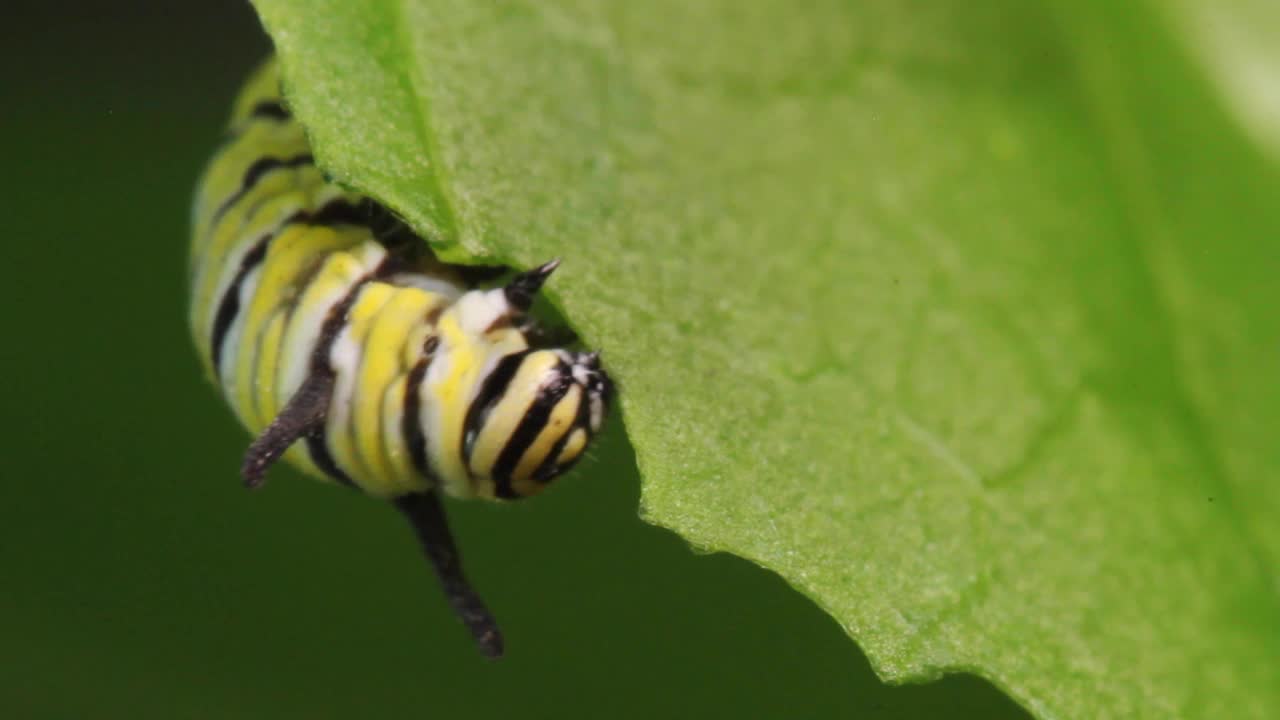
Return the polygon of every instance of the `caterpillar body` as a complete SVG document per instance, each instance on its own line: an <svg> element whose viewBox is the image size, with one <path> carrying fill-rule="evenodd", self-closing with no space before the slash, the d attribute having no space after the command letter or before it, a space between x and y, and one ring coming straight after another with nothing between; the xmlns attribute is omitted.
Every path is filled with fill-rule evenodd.
<svg viewBox="0 0 1280 720"><path fill-rule="evenodd" d="M484 654L495 657L503 652L503 639L489 611L465 579L439 496L507 500L533 495L575 464L603 424L613 387L596 354L551 347L547 334L526 316L535 295L557 264L556 260L517 275L498 287L483 287L495 271L450 265L436 259L421 240L373 201L328 182L315 165L304 131L283 103L275 61L269 61L253 75L235 104L228 138L206 168L195 197L189 273L192 292L189 323L205 369L255 439L240 468L246 485L259 486L268 467L282 457L313 476L352 487L391 502L408 518L450 601Z"/></svg>

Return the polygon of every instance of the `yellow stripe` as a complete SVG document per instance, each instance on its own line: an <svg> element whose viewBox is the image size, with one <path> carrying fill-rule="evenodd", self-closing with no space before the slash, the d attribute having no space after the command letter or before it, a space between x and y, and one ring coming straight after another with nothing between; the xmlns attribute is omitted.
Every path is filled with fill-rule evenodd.
<svg viewBox="0 0 1280 720"><path fill-rule="evenodd" d="M299 258L312 248L321 253L339 246L339 237L330 229L294 226L288 229L270 247L259 274L251 303L240 311L244 314L244 325L239 341L235 375L236 405L248 427L255 432L265 428L273 416L265 414L266 406L275 406L275 402L262 403L256 402L262 393L261 385L266 384L274 391L274 374L278 358L274 355L268 356L265 346L267 324L273 315L292 301L292 289L300 270Z"/></svg>
<svg viewBox="0 0 1280 720"><path fill-rule="evenodd" d="M257 423L264 428L273 420L279 410L274 393L274 380L276 365L279 359L280 345L288 315L288 307L277 306L264 325L256 365L253 371L254 380L251 384L253 411Z"/></svg>
<svg viewBox="0 0 1280 720"><path fill-rule="evenodd" d="M287 227L273 242L264 263L264 272L256 292L274 297L277 308L269 329L264 333L256 367L253 372L257 421L264 426L272 421L289 399L277 391L278 372L286 328L297 293L303 289L298 286L299 278L311 270L327 253L346 248L350 243L350 239L330 230L302 225Z"/></svg>
<svg viewBox="0 0 1280 720"><path fill-rule="evenodd" d="M326 257L318 270L310 278L296 303L282 343L283 357L277 368L276 386L279 402L283 403L297 390L309 372L311 358L323 324L331 309L347 295L353 285L369 271L369 267L380 261L380 256L373 256L361 242L360 233L350 230L340 232L331 228L313 228L311 232L330 233L348 246L345 252L336 252Z"/></svg>
<svg viewBox="0 0 1280 720"><path fill-rule="evenodd" d="M546 425L520 459L512 474L512 489L519 495L530 495L542 489L541 483L534 483L531 478L534 472L550 454L558 440L571 429L574 420L578 413L580 404L583 400L581 386L574 384L552 410Z"/></svg>
<svg viewBox="0 0 1280 720"><path fill-rule="evenodd" d="M564 465L576 459L584 450L588 440L588 433L582 428L576 428L571 435L561 451L556 463L558 465Z"/></svg>
<svg viewBox="0 0 1280 720"><path fill-rule="evenodd" d="M335 405L329 408L329 444L335 460L348 469L348 474L363 488L376 493L376 475L356 447L360 430L360 410L358 406L362 399L359 385L360 375L367 357L358 350L366 347L366 338L375 318L394 292L390 286L380 283L372 283L363 287L348 314L346 324L335 342L333 355L335 370L339 373L334 393ZM375 414L373 428L363 428L365 432L380 432L379 414ZM355 349L355 354L349 357L342 354L345 349ZM351 405L344 404L349 396ZM344 388L351 394L345 395Z"/></svg>
<svg viewBox="0 0 1280 720"><path fill-rule="evenodd" d="M319 336L322 325L330 310L348 294L353 286L366 275L384 257L380 249L362 244L345 252L335 252L326 257L319 269L307 284L293 311L282 342L282 350L285 354L277 365L277 402L281 407L295 391L310 366L311 353ZM299 442L292 447L285 457L314 476L327 482L332 480L311 462L305 443ZM352 231L338 231L328 228L312 228L312 232L330 233L339 238L339 242L350 245L359 242L359 233ZM338 458L331 450L331 454L339 468L351 476L351 469L345 466L345 458Z"/></svg>
<svg viewBox="0 0 1280 720"><path fill-rule="evenodd" d="M252 202L240 202L230 209L225 222L221 224L193 281L195 296L192 321L196 341L208 354L211 331L218 304L238 271L243 257L253 244L272 231L305 201L304 189L296 187L296 175L282 172L263 179L265 193L272 193L274 197L255 207Z"/></svg>
<svg viewBox="0 0 1280 720"><path fill-rule="evenodd" d="M206 293L212 292L211 282L215 282L230 255L243 251L257 239L275 229L281 221L298 210L306 207L310 194L323 183L323 179L312 166L293 169L278 169L261 177L250 192L228 208L215 225L203 226L201 264L194 267L193 286Z"/></svg>
<svg viewBox="0 0 1280 720"><path fill-rule="evenodd" d="M280 101L278 69L274 58L262 64L253 74L235 101L229 128L238 133L233 142L215 154L205 171L197 190L193 211L193 240L199 243L208 229L208 224L217 207L235 192L249 166L260 157L276 149L291 156L305 151L308 147L301 127L295 122L266 121L245 125L254 107L265 101ZM204 248L193 245L192 261L200 261Z"/></svg>
<svg viewBox="0 0 1280 720"><path fill-rule="evenodd" d="M392 471L388 482L383 489L385 495L390 496L425 490L428 486L427 479L419 475L413 465L403 438L402 424L404 417L407 375L400 375L395 378L383 393L381 405L383 433L382 432L383 451Z"/></svg>
<svg viewBox="0 0 1280 720"><path fill-rule="evenodd" d="M471 387L480 362L483 358L470 335L463 330L458 319L455 304L441 316L437 329L441 340L439 355L428 375L431 380L423 385L426 390L423 404L431 410L430 416L435 420L430 425L427 440L429 455L434 461L448 492L457 497L469 497L474 491L460 454L461 427L467 399L463 393Z"/></svg>
<svg viewBox="0 0 1280 720"><path fill-rule="evenodd" d="M472 450L470 466L475 474L488 476L507 442L525 416L536 397L542 382L560 361L554 353L542 351L525 356L505 393L493 407L480 430Z"/></svg>
<svg viewBox="0 0 1280 720"><path fill-rule="evenodd" d="M294 123L269 125L257 124L214 156L203 175L193 210L192 256L194 261L208 250L208 233L214 230L212 223L218 210L241 189L247 170L262 157L294 157L309 152L309 147L301 127ZM260 179L253 189L242 198L238 204L260 197L258 190L261 183ZM277 170L272 173L287 173L287 170Z"/></svg>
<svg viewBox="0 0 1280 720"><path fill-rule="evenodd" d="M401 361L401 344L413 325L420 322L428 309L434 304L432 295L417 288L394 288L388 285L380 285L388 290L388 299L372 319L362 344L365 349L355 389L356 406L353 411L352 424L356 432L356 444L363 463L371 474L369 482L386 488L394 485L397 475L393 462L384 451L383 436L399 437L400 426L384 423L383 405L385 389L398 375L403 376L409 370ZM392 399L393 406L403 405L403 395L398 399Z"/></svg>
<svg viewBox="0 0 1280 720"><path fill-rule="evenodd" d="M511 329L493 334L486 340L467 333L458 321L458 305L454 304L441 316L439 325L440 349L425 387L429 397L424 398L424 406L429 407L435 420L433 436L428 436L429 459L449 495L456 497L493 497L493 484L488 478L472 477L462 460L462 425L466 418L467 408L478 389L480 372L498 358L527 348L524 335Z"/></svg>
<svg viewBox="0 0 1280 720"><path fill-rule="evenodd" d="M247 118L257 104L262 101L280 99L279 82L279 68L276 59L272 57L263 62L252 74L234 103L231 123L233 127Z"/></svg>
<svg viewBox="0 0 1280 720"><path fill-rule="evenodd" d="M290 334L305 330L297 320L306 315L314 324L314 335L318 335L319 327L330 308L348 292L351 287L365 275L365 267L351 254L339 252L328 256L310 283L294 311L295 320L286 331L284 342L288 343ZM256 434L264 425L248 428ZM291 392L297 388L283 388L277 385L282 392ZM303 357L295 359L306 364L309 358ZM313 230L333 232L322 228Z"/></svg>

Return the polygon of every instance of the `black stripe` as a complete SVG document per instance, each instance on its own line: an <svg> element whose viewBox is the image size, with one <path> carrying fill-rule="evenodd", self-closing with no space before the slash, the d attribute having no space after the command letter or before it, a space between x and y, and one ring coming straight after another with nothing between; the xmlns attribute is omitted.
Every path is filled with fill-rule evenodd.
<svg viewBox="0 0 1280 720"><path fill-rule="evenodd" d="M426 449L426 437L420 420L421 398L421 387L439 342L438 337L433 335L426 340L423 350L424 355L412 368L406 380L404 407L404 414L402 418L401 431L413 465L417 472L433 486L437 484L437 480L428 463Z"/></svg>
<svg viewBox="0 0 1280 720"><path fill-rule="evenodd" d="M341 224L364 225L369 219L369 201L363 200L357 204L344 199L334 199L315 211L298 211L285 220L279 227L258 240L243 257L237 273L220 300L213 325L211 341L211 351L215 377L220 377L221 353L226 336L240 309L240 289L249 273L264 260L270 243L280 230L294 224L306 224L314 226L329 226ZM298 286L307 284L299 281Z"/></svg>
<svg viewBox="0 0 1280 720"><path fill-rule="evenodd" d="M582 429L586 434L586 443L590 442L592 436L589 426L590 396L584 388L580 395L580 401L578 411L572 423L555 443L545 459L535 470L531 477L536 482L547 483L570 468L583 455L582 451L569 462L562 466L557 466L557 460L575 430Z"/></svg>
<svg viewBox="0 0 1280 720"><path fill-rule="evenodd" d="M333 371L329 364L329 357L332 347L341 331L348 321L348 314L358 298L361 289L377 276L376 269L373 273L367 274L356 281L345 296L329 310L321 326L320 332L310 358L310 371L332 373Z"/></svg>
<svg viewBox="0 0 1280 720"><path fill-rule="evenodd" d="M265 100L259 102L254 106L249 114L249 118L256 118L279 120L288 120L292 117L289 112L279 100Z"/></svg>
<svg viewBox="0 0 1280 720"><path fill-rule="evenodd" d="M364 199L354 203L345 198L338 198L329 201L317 210L298 210L281 222L278 229L283 229L291 225L299 224L317 227L330 227L338 225L349 225L369 227L368 206L371 201Z"/></svg>
<svg viewBox="0 0 1280 720"><path fill-rule="evenodd" d="M244 218L252 218L256 213L271 197L258 197L246 208ZM202 229L207 236L212 236L214 228L212 224ZM195 276L198 276L205 262L195 264ZM208 244L212 244L211 237Z"/></svg>
<svg viewBox="0 0 1280 720"><path fill-rule="evenodd" d="M479 391L469 406L463 426L462 451L464 463L469 464L475 442L479 433L493 408L500 400L520 366L530 351L524 350L503 357L485 379Z"/></svg>
<svg viewBox="0 0 1280 720"><path fill-rule="evenodd" d="M374 221L374 204L369 199L364 198L354 203L344 197L329 201L317 211L297 213L289 222L303 223L314 226L354 225L372 229Z"/></svg>
<svg viewBox="0 0 1280 720"><path fill-rule="evenodd" d="M332 200L319 211L298 220L316 226L351 225L366 228L374 239L389 252L388 265L383 275L415 270L424 256L430 256L430 250L425 241L401 224L383 206L366 197L354 202L344 199Z"/></svg>
<svg viewBox="0 0 1280 720"><path fill-rule="evenodd" d="M341 484L350 487L355 487L354 481L342 470L337 465L327 447L325 424L321 423L306 436L306 444L311 461L327 476Z"/></svg>
<svg viewBox="0 0 1280 720"><path fill-rule="evenodd" d="M216 227L222 216L237 202L248 193L261 178L271 171L280 168L295 168L314 164L314 157L308 152L289 158L267 157L261 157L248 167L243 176L240 187L220 205L213 215L208 228L210 232Z"/></svg>
<svg viewBox="0 0 1280 720"><path fill-rule="evenodd" d="M516 496L511 487L511 475L519 461L546 425L552 410L566 395L573 382L567 366L561 365L557 369L557 377L549 384L542 388L501 451L490 473L495 483L495 496L502 498L512 498Z"/></svg>
<svg viewBox="0 0 1280 720"><path fill-rule="evenodd" d="M221 353L226 336L240 309L240 289L248 274L257 266L263 262L272 234L268 234L257 241L245 255L234 278L222 297L215 315L211 338L211 354L215 377L220 379Z"/></svg>
<svg viewBox="0 0 1280 720"><path fill-rule="evenodd" d="M341 331L348 321L348 314L358 298L360 292L363 287L378 276L380 268L359 279L342 299L331 308L322 324L319 336L311 354L309 373L333 374L333 370L329 364L329 357L332 347ZM327 424L323 423L307 436L307 447L313 463L328 476L345 485L354 485L352 479L338 467L327 447Z"/></svg>
<svg viewBox="0 0 1280 720"><path fill-rule="evenodd" d="M512 272L510 267L499 265L454 265L453 268L458 274L466 285L473 288L486 283L492 282L503 275Z"/></svg>
<svg viewBox="0 0 1280 720"><path fill-rule="evenodd" d="M265 121L277 123L286 123L292 121L292 116L279 98L260 101L253 106L245 117L227 130L224 148L237 143L246 132L255 125L257 121Z"/></svg>
<svg viewBox="0 0 1280 720"><path fill-rule="evenodd" d="M536 482L545 484L561 473L556 462L573 432L576 426L570 426L553 445L541 464L535 469L530 478Z"/></svg>

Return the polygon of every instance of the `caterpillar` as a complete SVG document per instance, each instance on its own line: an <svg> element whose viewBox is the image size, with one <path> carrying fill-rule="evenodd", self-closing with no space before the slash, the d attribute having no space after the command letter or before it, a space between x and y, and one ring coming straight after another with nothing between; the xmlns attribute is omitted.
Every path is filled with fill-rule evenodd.
<svg viewBox="0 0 1280 720"><path fill-rule="evenodd" d="M293 118L281 94L277 64L270 59L251 77L235 103L227 138L212 158L197 186L190 253L190 326L206 374L217 385L243 425L255 436L240 466L243 480L250 489L262 485L267 469L282 457L308 474L391 502L409 522L452 607L486 657L500 657L505 645L495 619L465 577L440 496L508 500L531 496L574 465L603 424L614 388L596 353L557 348L555 335L529 318L530 305L559 261L551 261L487 288L505 269L449 265L434 257L425 242L374 201L330 182L316 166L303 127Z"/></svg>

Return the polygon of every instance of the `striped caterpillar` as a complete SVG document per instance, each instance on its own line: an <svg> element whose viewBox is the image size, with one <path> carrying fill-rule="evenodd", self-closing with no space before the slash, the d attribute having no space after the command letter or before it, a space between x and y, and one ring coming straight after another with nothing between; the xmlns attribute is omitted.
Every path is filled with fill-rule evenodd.
<svg viewBox="0 0 1280 720"><path fill-rule="evenodd" d="M501 656L504 642L492 616L464 576L440 499L441 491L457 498L515 499L535 494L575 464L603 424L613 387L596 354L551 347L551 336L529 319L526 312L558 261L515 275L500 287L482 287L499 269L448 265L433 257L425 243L369 199L329 183L315 165L305 134L282 102L276 65L270 61L253 76L235 104L229 138L207 167L196 193L189 273L192 291L190 326L204 366L243 423L256 437L243 459L242 476L247 487L260 486L270 465L282 457L313 476L346 485L393 503L410 522L451 603L485 655Z"/></svg>

